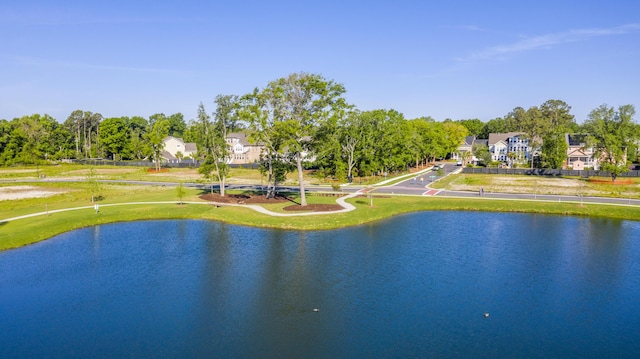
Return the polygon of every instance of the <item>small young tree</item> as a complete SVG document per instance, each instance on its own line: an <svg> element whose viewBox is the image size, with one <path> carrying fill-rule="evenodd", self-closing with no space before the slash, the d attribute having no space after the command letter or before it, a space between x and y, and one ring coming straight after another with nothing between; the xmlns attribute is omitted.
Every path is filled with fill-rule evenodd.
<svg viewBox="0 0 640 359"><path fill-rule="evenodd" d="M164 149L164 138L168 136L169 126L169 121L165 119L161 119L154 122L150 132L148 134L148 138L152 148L156 171L160 171L161 157L162 152Z"/></svg>
<svg viewBox="0 0 640 359"><path fill-rule="evenodd" d="M200 122L199 146L202 146L205 156L204 164L200 168L199 172L212 181L216 178L219 183L221 197L225 195L225 184L229 169L228 161L231 154L230 147L227 141L227 134L230 128L234 127L237 121L238 97L233 95L219 95L215 97L216 110L213 114L214 122L210 122L210 116L205 112L203 104L201 103L198 111L198 115Z"/></svg>
<svg viewBox="0 0 640 359"><path fill-rule="evenodd" d="M182 181L181 181L176 188L176 194L180 201L180 205L184 204L183 203L183 199L186 194L186 192Z"/></svg>

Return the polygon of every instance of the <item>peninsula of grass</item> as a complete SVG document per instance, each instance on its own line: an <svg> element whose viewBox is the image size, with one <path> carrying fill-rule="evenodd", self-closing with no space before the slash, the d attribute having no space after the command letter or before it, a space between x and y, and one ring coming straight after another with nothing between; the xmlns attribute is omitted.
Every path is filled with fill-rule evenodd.
<svg viewBox="0 0 640 359"><path fill-rule="evenodd" d="M200 191L188 188L182 199L186 204L179 204L175 188L159 186L120 186L106 185L101 189L104 199L99 201L100 211L96 214L88 193L89 189L78 186L71 191L49 198L5 201L0 212L0 250L19 247L45 240L65 232L89 226L126 221L169 219L188 219L215 220L231 224L292 230L325 230L365 224L389 218L404 213L435 210L513 212L596 217L632 220L640 220L640 206L611 205L571 202L554 202L473 198L406 196L382 196L373 198L373 207L370 198L356 197L347 201L357 208L352 212L293 217L277 217L259 213L247 207L231 206L217 206L199 199ZM327 203L336 199L308 194L308 203ZM5 222L1 219L41 212L46 212L37 216ZM268 205L270 210L279 212L291 202ZM81 209L50 213L54 210L77 208Z"/></svg>

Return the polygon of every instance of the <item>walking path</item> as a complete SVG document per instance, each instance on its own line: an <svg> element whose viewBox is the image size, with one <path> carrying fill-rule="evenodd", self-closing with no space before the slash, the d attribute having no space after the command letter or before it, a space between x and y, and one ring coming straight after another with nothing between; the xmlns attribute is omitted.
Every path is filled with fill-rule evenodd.
<svg viewBox="0 0 640 359"><path fill-rule="evenodd" d="M245 207L267 215L281 217L305 216L329 214L343 213L355 210L356 207L346 202L347 199L355 197L361 194L361 190L339 198L335 201L344 209L334 211L314 212L305 212L285 213L275 212L258 205L234 204L213 202L173 201L139 202L132 202L108 204L100 204L98 209L106 207L122 206L127 205L166 204L176 204L183 203L187 204L225 206L240 207ZM4 219L0 219L0 223L13 221L28 218L62 212L87 209L96 210L95 204L90 206L85 206L52 210Z"/></svg>
<svg viewBox="0 0 640 359"><path fill-rule="evenodd" d="M345 200L355 197L373 189L384 190L400 189L403 187L388 184L406 178L415 177L431 170L430 167L417 172L389 179L378 183L371 187L361 189L335 200L343 209L333 211L315 212L304 212L284 213L271 211L259 205L235 204L212 202L195 202L189 201L181 203L200 205L230 206L237 207L245 207L266 215L280 217L309 216L343 213L352 211L356 208ZM594 203L609 205L640 206L640 200L630 199L598 197L578 197L554 195L519 194L497 193L483 193L481 199L508 200L555 202ZM440 196L464 198L480 198L477 192L468 192L450 191L430 188L428 183L419 195L424 196ZM4 219L0 219L0 223L68 211L91 209L95 209L94 205L52 210ZM178 204L180 201L159 201L155 202L132 202L108 204L100 204L100 208L107 207L129 205L158 204ZM461 170L457 170L450 173L456 173Z"/></svg>

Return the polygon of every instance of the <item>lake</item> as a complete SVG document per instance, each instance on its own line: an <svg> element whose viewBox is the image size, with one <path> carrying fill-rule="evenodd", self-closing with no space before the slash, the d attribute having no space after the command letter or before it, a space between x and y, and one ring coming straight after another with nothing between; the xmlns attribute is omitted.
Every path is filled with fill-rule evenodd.
<svg viewBox="0 0 640 359"><path fill-rule="evenodd" d="M146 221L103 225L73 231L34 245L0 253L0 358L102 358L124 357L147 358L171 357L386 358L412 357L633 358L640 357L640 222L523 214L460 212L419 212L361 226L337 230L310 232L260 229L199 220Z"/></svg>

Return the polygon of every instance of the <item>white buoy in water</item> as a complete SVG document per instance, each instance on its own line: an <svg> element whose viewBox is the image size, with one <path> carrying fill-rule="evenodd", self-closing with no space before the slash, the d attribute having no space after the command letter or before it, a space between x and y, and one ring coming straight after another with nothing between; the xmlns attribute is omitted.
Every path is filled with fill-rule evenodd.
<svg viewBox="0 0 640 359"><path fill-rule="evenodd" d="M488 318L489 317L489 313L484 313L484 318Z"/></svg>

